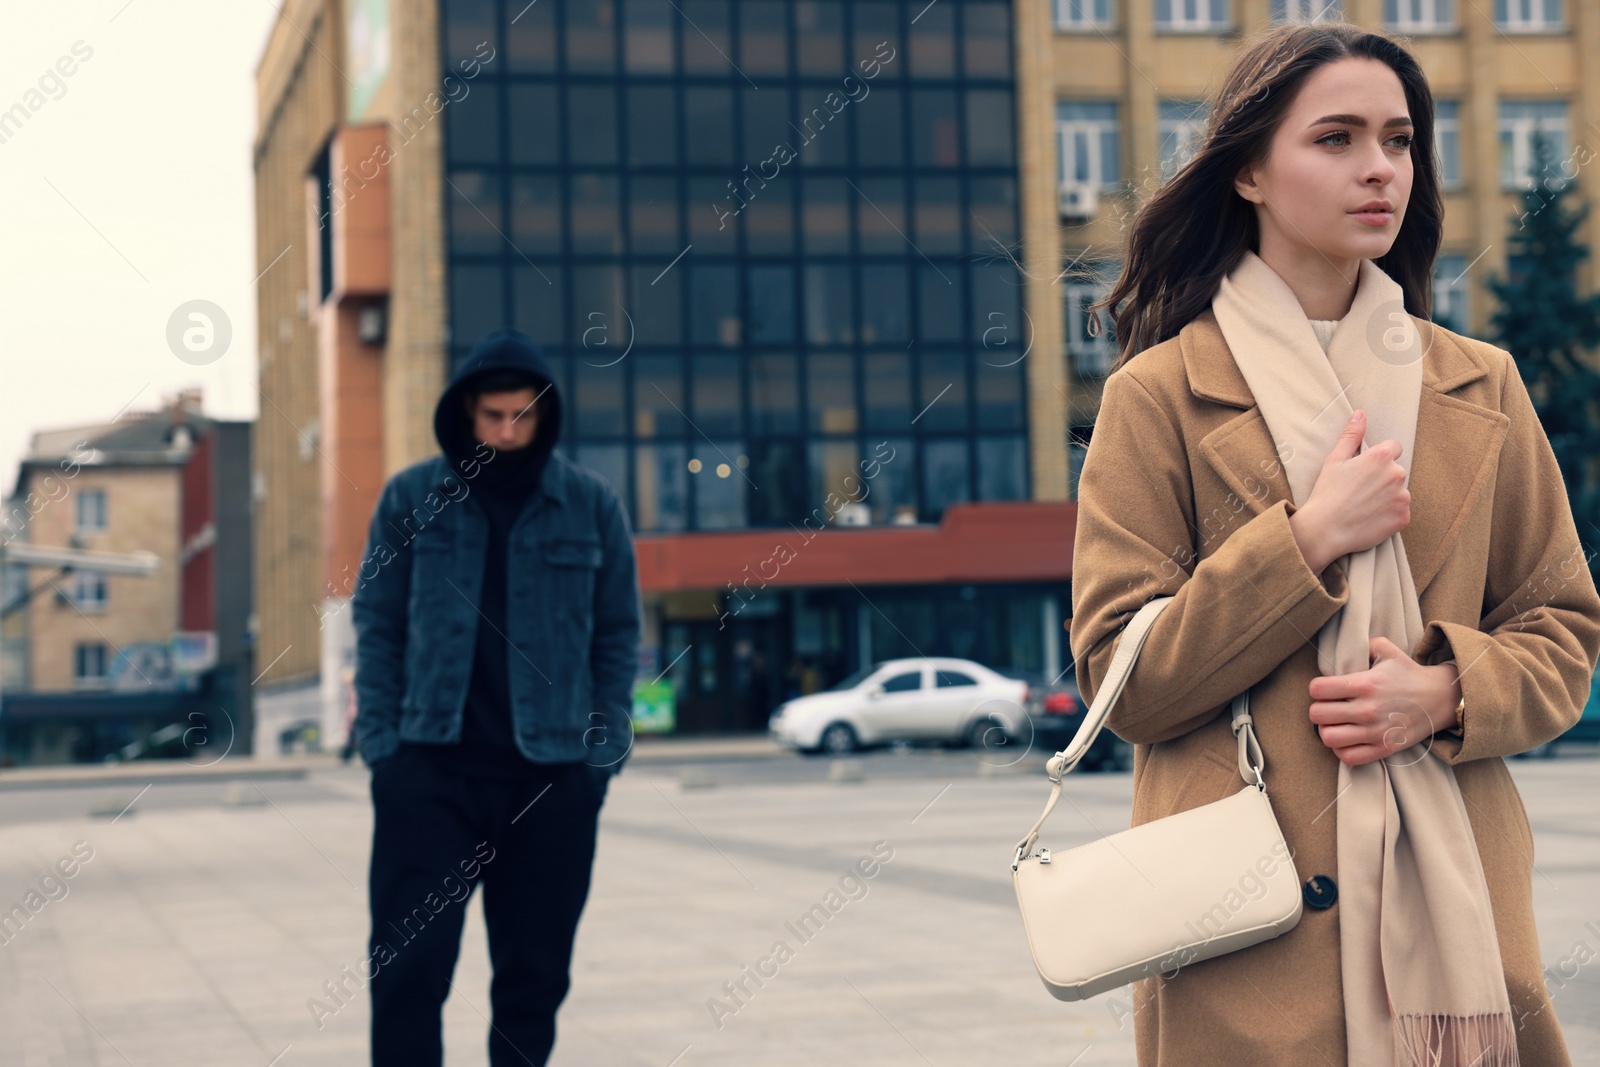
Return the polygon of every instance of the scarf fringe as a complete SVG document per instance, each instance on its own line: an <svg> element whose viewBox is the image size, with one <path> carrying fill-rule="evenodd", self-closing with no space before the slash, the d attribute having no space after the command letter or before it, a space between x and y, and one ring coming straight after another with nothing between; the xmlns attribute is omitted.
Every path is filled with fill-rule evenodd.
<svg viewBox="0 0 1600 1067"><path fill-rule="evenodd" d="M1397 1067L1519 1067L1518 1051L1512 1014L1507 1012L1466 1016L1410 1014L1394 1017L1394 1031Z"/></svg>

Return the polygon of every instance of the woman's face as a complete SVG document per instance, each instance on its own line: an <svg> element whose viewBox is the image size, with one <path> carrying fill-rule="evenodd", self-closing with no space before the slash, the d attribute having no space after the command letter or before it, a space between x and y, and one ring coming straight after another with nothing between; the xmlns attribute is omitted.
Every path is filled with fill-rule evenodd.
<svg viewBox="0 0 1600 1067"><path fill-rule="evenodd" d="M1314 272L1331 266L1348 277L1356 259L1377 259L1388 252L1400 229L1414 178L1410 147L1414 132L1402 84L1393 69L1378 60L1349 57L1324 65L1309 76L1275 132L1266 161L1242 172L1234 184L1239 194L1257 205L1262 258L1274 263L1301 264ZM1388 209L1368 210L1373 201L1387 202Z"/></svg>

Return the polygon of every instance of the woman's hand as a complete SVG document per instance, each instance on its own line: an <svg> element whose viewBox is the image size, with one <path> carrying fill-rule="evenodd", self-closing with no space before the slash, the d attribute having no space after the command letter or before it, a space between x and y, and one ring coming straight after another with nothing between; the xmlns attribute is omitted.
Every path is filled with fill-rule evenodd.
<svg viewBox="0 0 1600 1067"><path fill-rule="evenodd" d="M1317 676L1309 684L1311 722L1317 725L1320 739L1343 762L1354 767L1398 753L1451 726L1461 693L1455 664L1421 665L1386 637L1379 636L1368 641L1372 664L1367 670L1338 676Z"/></svg>
<svg viewBox="0 0 1600 1067"><path fill-rule="evenodd" d="M1366 426L1364 412L1356 411L1325 460L1311 494L1290 519L1291 528L1311 570L1319 574L1334 559L1372 547L1405 527L1410 522L1410 499L1405 468L1398 462L1402 445L1389 439L1360 452Z"/></svg>

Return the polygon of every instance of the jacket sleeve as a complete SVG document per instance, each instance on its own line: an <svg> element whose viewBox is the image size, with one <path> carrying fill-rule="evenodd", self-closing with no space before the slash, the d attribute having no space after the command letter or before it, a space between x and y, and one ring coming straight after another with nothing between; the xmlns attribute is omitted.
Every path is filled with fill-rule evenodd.
<svg viewBox="0 0 1600 1067"><path fill-rule="evenodd" d="M1431 751L1450 764L1525 751L1558 737L1581 717L1600 650L1600 601L1576 527L1560 469L1514 362L1506 355L1507 370L1500 410L1510 418L1495 480L1489 562L1483 603L1487 611L1476 627L1448 621L1430 621L1412 657L1427 664L1455 660L1466 704L1461 731L1435 733Z"/></svg>
<svg viewBox="0 0 1600 1067"><path fill-rule="evenodd" d="M1304 643L1314 644L1318 630L1349 598L1344 572L1335 562L1317 576L1305 561L1289 525L1294 503L1280 499L1251 517L1247 501L1236 499L1202 523L1206 539L1226 535L1214 552L1199 560L1189 459L1176 421L1126 369L1107 378L1097 422L1080 476L1074 553L1070 637L1080 691L1091 703L1110 664L1122 626L1144 604L1157 596L1175 596L1156 620L1124 689L1106 721L1110 730L1130 743L1151 744L1180 737L1222 714L1233 697L1269 674Z"/></svg>
<svg viewBox="0 0 1600 1067"><path fill-rule="evenodd" d="M371 520L351 606L356 640L355 686L357 695L356 733L359 750L368 766L397 750L400 707L404 692L411 563L411 550L405 538L398 533L406 511L396 479L391 479L382 493Z"/></svg>
<svg viewBox="0 0 1600 1067"><path fill-rule="evenodd" d="M595 581L590 659L592 672L593 714L585 736L591 762L618 774L632 749L632 691L637 672L642 613L635 552L630 525L616 492L608 487L601 500L602 562Z"/></svg>

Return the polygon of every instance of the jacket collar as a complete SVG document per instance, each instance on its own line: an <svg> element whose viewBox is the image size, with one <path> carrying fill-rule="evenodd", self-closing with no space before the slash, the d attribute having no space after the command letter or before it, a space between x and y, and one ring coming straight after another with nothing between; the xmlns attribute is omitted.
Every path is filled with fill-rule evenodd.
<svg viewBox="0 0 1600 1067"><path fill-rule="evenodd" d="M1419 597L1438 572L1464 519L1488 483L1510 421L1503 413L1453 394L1463 386L1487 377L1489 368L1483 358L1449 332L1412 315L1426 347L1416 435L1408 487L1411 493L1411 522L1400 532ZM1254 516L1292 495L1265 420L1230 352L1214 314L1208 307L1180 331L1178 339L1190 391L1195 397L1244 410L1200 439L1198 451Z"/></svg>

